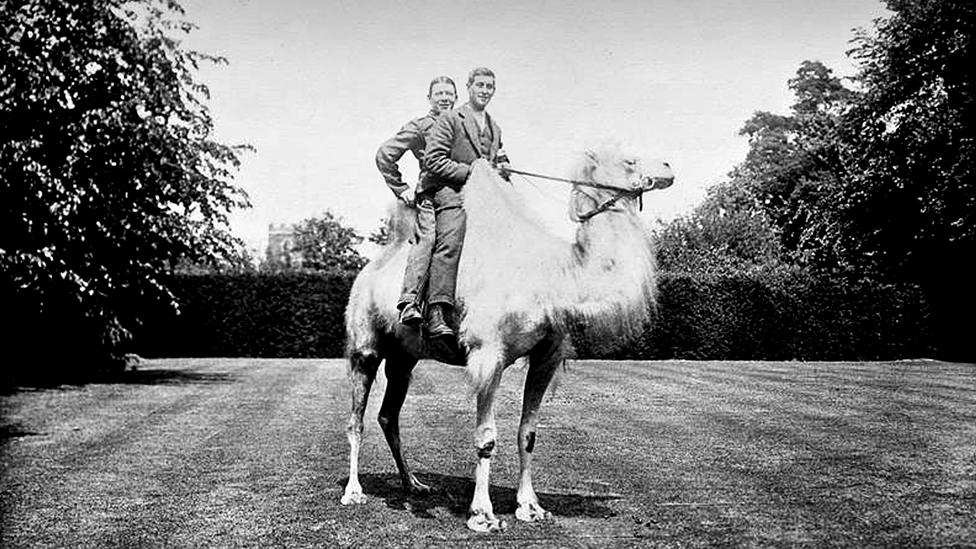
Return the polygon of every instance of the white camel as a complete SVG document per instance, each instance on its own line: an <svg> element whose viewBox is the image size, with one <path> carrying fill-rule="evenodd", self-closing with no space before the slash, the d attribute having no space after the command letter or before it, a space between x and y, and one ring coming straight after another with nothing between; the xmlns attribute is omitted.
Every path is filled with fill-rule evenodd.
<svg viewBox="0 0 976 549"><path fill-rule="evenodd" d="M647 231L635 212L642 191L668 186L674 178L667 164L648 165L615 147L587 151L574 173L574 180L595 185L574 185L570 200L570 216L580 223L572 245L548 232L508 184L484 161L477 161L463 190L468 220L457 285L458 346L431 345L417 330L399 325L396 305L413 227L411 211L401 207L394 216L394 239L378 257L364 268L353 284L346 314L350 381L352 385L352 411L347 430L350 447L349 479L341 502L346 505L366 502L359 480L358 460L367 398L381 361L385 360L388 383L378 418L399 471L404 489L415 494L430 491L413 475L401 451L398 419L417 359L430 358L466 367L477 402L475 489L467 525L474 531L498 531L506 525L495 516L489 494L489 473L496 437L494 398L504 370L520 357L529 357L517 443L520 463L516 518L531 522L551 519L551 514L541 507L532 485L531 465L541 401L558 367L572 351L566 330L569 319L581 319L596 337L617 338L644 326L654 295L654 261Z"/></svg>

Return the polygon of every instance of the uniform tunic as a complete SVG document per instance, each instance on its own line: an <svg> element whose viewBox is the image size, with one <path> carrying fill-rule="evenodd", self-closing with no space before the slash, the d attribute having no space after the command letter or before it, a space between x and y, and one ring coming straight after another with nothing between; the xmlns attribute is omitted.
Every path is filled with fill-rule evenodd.
<svg viewBox="0 0 976 549"><path fill-rule="evenodd" d="M410 187L403 180L397 163L408 150L418 161L420 172L419 181L424 179L424 157L428 135L438 114L432 111L424 116L411 120L400 129L397 134L383 143L376 153L376 164L386 183L398 198ZM416 198L417 214L417 230L412 240L398 305L400 308L407 303L417 301L430 266L436 232L435 223L435 214L431 197L419 193ZM416 189L420 190L419 182Z"/></svg>

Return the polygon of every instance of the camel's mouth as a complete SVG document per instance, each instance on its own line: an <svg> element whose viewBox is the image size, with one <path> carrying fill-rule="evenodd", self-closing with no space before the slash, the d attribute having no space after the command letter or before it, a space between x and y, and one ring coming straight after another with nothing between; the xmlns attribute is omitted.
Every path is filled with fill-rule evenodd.
<svg viewBox="0 0 976 549"><path fill-rule="evenodd" d="M674 177L666 177L644 176L641 181L640 191L641 190L645 192L650 191L664 189L670 187L674 181Z"/></svg>
<svg viewBox="0 0 976 549"><path fill-rule="evenodd" d="M669 164L664 161L659 163L654 163L642 176L640 180L640 190L645 191L649 191L663 189L670 187L674 181L674 174Z"/></svg>

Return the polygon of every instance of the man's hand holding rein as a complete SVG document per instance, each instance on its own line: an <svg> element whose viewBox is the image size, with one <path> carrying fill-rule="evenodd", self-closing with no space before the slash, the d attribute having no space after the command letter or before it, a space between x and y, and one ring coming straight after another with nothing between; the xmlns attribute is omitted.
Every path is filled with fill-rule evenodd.
<svg viewBox="0 0 976 549"><path fill-rule="evenodd" d="M398 198L408 207L414 207L416 202L416 192L415 187L409 187L400 194Z"/></svg>

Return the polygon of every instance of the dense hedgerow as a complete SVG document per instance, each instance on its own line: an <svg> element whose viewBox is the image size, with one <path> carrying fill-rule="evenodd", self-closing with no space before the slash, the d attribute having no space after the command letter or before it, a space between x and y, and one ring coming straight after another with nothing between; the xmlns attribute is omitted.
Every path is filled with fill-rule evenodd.
<svg viewBox="0 0 976 549"><path fill-rule="evenodd" d="M136 333L133 351L143 356L168 357L342 357L344 341L344 312L354 275L343 273L282 273L268 274L250 273L217 275L183 275L175 277L171 286L181 304L179 316L166 310L152 316Z"/></svg>
<svg viewBox="0 0 976 549"><path fill-rule="evenodd" d="M574 341L580 358L639 359L753 360L859 360L930 356L934 353L928 327L930 320L919 289L911 286L889 286L845 284L798 273L779 272L713 276L701 276L678 274L663 275L659 281L658 298L651 324L640 337L609 352L592 352L600 345L593 345L582 328L576 331Z"/></svg>
<svg viewBox="0 0 976 549"><path fill-rule="evenodd" d="M577 326L572 335L578 358L625 359L685 359L854 360L933 356L929 314L918 288L906 286L841 283L795 272L774 271L725 275L662 274L652 323L639 338L610 345L587 337L585 326ZM183 306L179 317L162 310L137 331L133 352L149 357L231 356L240 357L341 357L344 346L344 313L353 274L284 273L280 274L184 275L176 278L172 286Z"/></svg>

